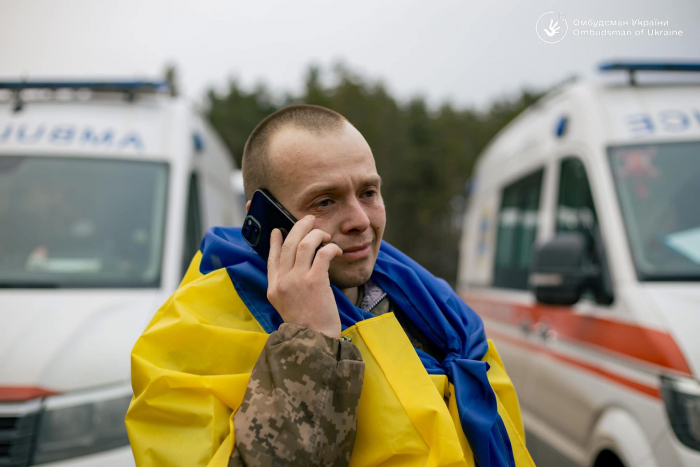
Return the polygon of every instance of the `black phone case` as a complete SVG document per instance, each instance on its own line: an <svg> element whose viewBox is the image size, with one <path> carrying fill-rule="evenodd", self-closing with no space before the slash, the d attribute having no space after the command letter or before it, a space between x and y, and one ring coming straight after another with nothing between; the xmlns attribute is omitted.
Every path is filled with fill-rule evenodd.
<svg viewBox="0 0 700 467"><path fill-rule="evenodd" d="M265 190L256 190L252 198L251 203L242 227L242 234L245 241L267 262L270 248L270 236L272 231L276 228L280 229L285 238L296 222L295 217L284 208L270 193Z"/></svg>

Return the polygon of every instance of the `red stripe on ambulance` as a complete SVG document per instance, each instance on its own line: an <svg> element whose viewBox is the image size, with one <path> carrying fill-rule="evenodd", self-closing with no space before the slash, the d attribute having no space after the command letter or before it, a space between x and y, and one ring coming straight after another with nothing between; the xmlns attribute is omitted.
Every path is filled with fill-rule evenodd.
<svg viewBox="0 0 700 467"><path fill-rule="evenodd" d="M613 381L636 391L658 399L662 398L659 389L659 388L641 383L606 370L586 362L560 354L551 350L511 336L495 331L488 329L486 335L496 337L496 339L505 341L521 347L525 347L532 351L538 352L571 365L573 365Z"/></svg>
<svg viewBox="0 0 700 467"><path fill-rule="evenodd" d="M42 397L58 394L58 392L37 387L31 386L0 386L0 402L20 402Z"/></svg>
<svg viewBox="0 0 700 467"><path fill-rule="evenodd" d="M684 356L671 335L664 331L607 319L573 313L570 307L553 306L538 304L531 306L514 304L477 294L467 292L460 295L480 316L517 326L527 322L531 323L546 322L549 328L557 332L557 338L579 342L605 351L670 370L685 376L692 377L692 372Z"/></svg>

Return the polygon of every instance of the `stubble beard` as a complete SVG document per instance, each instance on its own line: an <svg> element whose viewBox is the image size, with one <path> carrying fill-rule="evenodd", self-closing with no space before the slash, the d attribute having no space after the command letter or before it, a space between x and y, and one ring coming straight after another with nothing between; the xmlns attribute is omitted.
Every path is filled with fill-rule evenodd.
<svg viewBox="0 0 700 467"><path fill-rule="evenodd" d="M331 263L329 270L329 277L331 284L342 290L360 286L366 283L370 278L373 271L374 262L376 258L368 258L357 263L347 264L335 264Z"/></svg>

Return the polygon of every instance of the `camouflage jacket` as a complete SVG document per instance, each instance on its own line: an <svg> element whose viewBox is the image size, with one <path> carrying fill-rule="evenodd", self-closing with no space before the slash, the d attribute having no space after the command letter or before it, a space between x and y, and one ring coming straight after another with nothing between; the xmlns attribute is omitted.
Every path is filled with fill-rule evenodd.
<svg viewBox="0 0 700 467"><path fill-rule="evenodd" d="M363 383L364 365L359 350L347 340L330 338L322 334L296 325L286 323L271 334L252 372L241 407L234 416L235 445L228 467L246 466L250 467L294 465L315 466L348 466L355 440L357 407ZM441 353L395 305L381 288L370 279L359 291L357 306L377 316L393 311L414 346L440 359Z"/></svg>
<svg viewBox="0 0 700 467"><path fill-rule="evenodd" d="M246 466L250 467L298 465L307 466L348 466L354 444L356 432L357 409L364 376L364 363L358 349L349 341L328 337L321 333L293 324L283 323L277 331L271 333L252 371L242 404L234 416L235 443L228 467Z"/></svg>

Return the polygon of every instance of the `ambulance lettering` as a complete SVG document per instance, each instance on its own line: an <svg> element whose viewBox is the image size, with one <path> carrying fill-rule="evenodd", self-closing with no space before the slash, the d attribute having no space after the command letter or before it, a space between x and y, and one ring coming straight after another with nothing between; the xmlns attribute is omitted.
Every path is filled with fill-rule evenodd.
<svg viewBox="0 0 700 467"><path fill-rule="evenodd" d="M136 149L139 150L143 150L143 144L140 137L137 133L132 132L128 133L119 141L118 146L121 150L131 145Z"/></svg>
<svg viewBox="0 0 700 467"><path fill-rule="evenodd" d="M673 109L661 111L654 115L650 113L641 113L628 115L625 120L629 131L635 135L642 136L665 132L672 133L679 133L684 132L692 128L700 129L700 108L694 108L689 112Z"/></svg>
<svg viewBox="0 0 700 467"><path fill-rule="evenodd" d="M7 141L10 137L12 133L12 128L9 124L1 133L0 131L0 143L3 143Z"/></svg>
<svg viewBox="0 0 700 467"><path fill-rule="evenodd" d="M114 135L112 130L108 130L104 131L101 135L95 132L90 128L85 128L83 132L80 140L80 144L89 144L94 146L105 145L113 145Z"/></svg>
<svg viewBox="0 0 700 467"><path fill-rule="evenodd" d="M49 141L54 144L70 144L74 138L75 132L75 126L65 125L63 126L57 126L52 130L50 134Z"/></svg>
<svg viewBox="0 0 700 467"><path fill-rule="evenodd" d="M73 145L81 147L112 148L119 150L125 150L130 149L138 151L143 151L145 147L142 137L138 132L131 131L118 135L113 129L105 129L99 132L90 127L79 128L75 125L69 124L58 124L51 127L44 124L29 124L23 123L16 125L10 123L0 127L0 144L14 142L31 145L43 143L58 146L68 146Z"/></svg>
<svg viewBox="0 0 700 467"><path fill-rule="evenodd" d="M27 131L27 125L20 125L17 131L17 141L24 143L35 143L39 142L45 133L45 126L41 125L37 126L33 131Z"/></svg>

